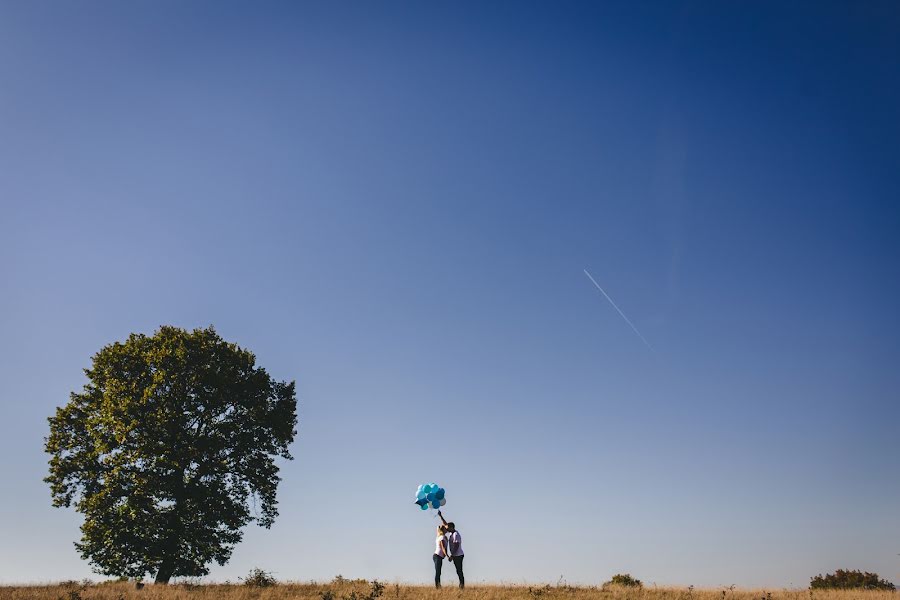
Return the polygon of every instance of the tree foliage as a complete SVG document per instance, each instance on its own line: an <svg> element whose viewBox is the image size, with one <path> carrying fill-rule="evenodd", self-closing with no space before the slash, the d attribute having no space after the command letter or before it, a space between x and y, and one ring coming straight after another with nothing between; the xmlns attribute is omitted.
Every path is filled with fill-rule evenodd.
<svg viewBox="0 0 900 600"><path fill-rule="evenodd" d="M640 588L643 586L642 582L638 579L626 573L627 574L616 574L604 585L611 586L636 587Z"/></svg>
<svg viewBox="0 0 900 600"><path fill-rule="evenodd" d="M825 575L819 574L811 579L810 589L863 589L886 590L895 590L894 584L886 580L882 579L875 573L863 572L856 570L843 570L839 569L833 573Z"/></svg>
<svg viewBox="0 0 900 600"><path fill-rule="evenodd" d="M96 571L105 575L137 577L156 572L157 582L167 582L173 576L199 577L208 573L209 562L225 563L242 537L242 527L253 521L268 529L277 515L276 487L280 479L274 458L292 459L288 448L296 433L297 416L294 382L275 382L262 367L256 367L254 354L222 339L212 327L190 331L164 325L153 335L133 334L125 342L108 345L93 356L91 368L85 370L88 381L80 393L71 393L69 402L49 418L50 431L45 450L51 455L48 481L55 506L71 506L84 515L81 541L75 544L82 556L92 562Z"/></svg>

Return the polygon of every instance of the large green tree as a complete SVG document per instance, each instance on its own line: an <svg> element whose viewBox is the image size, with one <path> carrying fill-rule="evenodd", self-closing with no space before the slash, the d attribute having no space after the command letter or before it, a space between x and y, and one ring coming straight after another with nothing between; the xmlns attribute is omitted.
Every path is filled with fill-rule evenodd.
<svg viewBox="0 0 900 600"><path fill-rule="evenodd" d="M268 529L277 515L276 487L280 479L275 458L292 459L288 447L295 437L297 420L294 382L277 382L255 363L254 354L222 339L212 327L190 331L164 325L153 335L132 334L125 342L108 345L93 356L91 368L85 370L88 381L80 393L72 393L69 402L49 418L50 431L45 450L51 455L49 477L54 506L73 506L84 515L81 541L75 544L84 558L90 560L98 574L137 577L155 572L157 583L167 583L172 576L199 576L207 574L212 560L224 565L242 536L242 527L253 521Z"/></svg>

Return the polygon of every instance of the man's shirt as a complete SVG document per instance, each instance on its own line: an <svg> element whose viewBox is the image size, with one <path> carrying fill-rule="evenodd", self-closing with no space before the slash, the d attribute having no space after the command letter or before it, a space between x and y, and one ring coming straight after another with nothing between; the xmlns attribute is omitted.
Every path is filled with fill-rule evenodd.
<svg viewBox="0 0 900 600"><path fill-rule="evenodd" d="M463 556L464 554L462 546L462 540L461 535L458 530L447 534L448 544L451 556Z"/></svg>

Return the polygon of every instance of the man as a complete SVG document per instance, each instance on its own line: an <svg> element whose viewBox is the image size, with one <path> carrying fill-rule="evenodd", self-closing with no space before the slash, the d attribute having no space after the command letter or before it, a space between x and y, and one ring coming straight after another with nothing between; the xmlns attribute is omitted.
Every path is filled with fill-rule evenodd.
<svg viewBox="0 0 900 600"><path fill-rule="evenodd" d="M447 547L448 560L452 561L456 569L459 580L459 584L460 590L464 588L463 562L464 556L461 534L457 531L453 522L447 522L439 510L438 515L448 531L447 538L448 542Z"/></svg>

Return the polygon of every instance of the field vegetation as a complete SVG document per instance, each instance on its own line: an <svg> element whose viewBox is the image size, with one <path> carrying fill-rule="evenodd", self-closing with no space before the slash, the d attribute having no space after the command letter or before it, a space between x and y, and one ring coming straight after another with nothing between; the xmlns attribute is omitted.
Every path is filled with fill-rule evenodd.
<svg viewBox="0 0 900 600"><path fill-rule="evenodd" d="M105 583L69 582L48 585L0 586L0 600L294 600L487 600L900 600L892 590L747 589L727 588L709 589L644 586L603 585L599 586L573 586L562 582L552 585L470 585L464 590L457 589L449 579L441 590L426 586L404 585L337 578L329 583L277 583L264 579L248 580L234 584L212 584L178 583L170 585L147 585L140 589L132 582L109 582Z"/></svg>

